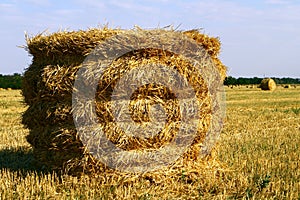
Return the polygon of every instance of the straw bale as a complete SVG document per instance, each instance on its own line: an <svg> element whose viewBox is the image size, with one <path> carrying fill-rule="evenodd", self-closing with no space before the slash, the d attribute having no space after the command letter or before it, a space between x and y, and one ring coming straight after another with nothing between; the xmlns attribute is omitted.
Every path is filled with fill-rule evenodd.
<svg viewBox="0 0 300 200"><path fill-rule="evenodd" d="M50 169L61 169L63 166L63 164L70 160L82 158L84 151L83 145L77 135L74 126L65 125L61 126L45 126L41 125L30 129L30 134L26 138L29 143L34 147L33 152L34 156L39 163Z"/></svg>
<svg viewBox="0 0 300 200"><path fill-rule="evenodd" d="M63 169L73 174L82 172L93 173L105 172L107 176L114 173L124 176L126 173L117 172L108 168L94 158L84 147L78 135L73 121L72 100L73 87L77 71L82 67L82 63L86 57L95 47L106 39L125 31L118 29L110 29L106 28L100 29L92 29L84 31L59 32L49 35L40 34L31 38L27 38L27 50L33 57L33 63L25 70L22 91L25 101L29 106L24 114L22 123L31 130L27 138L28 142L33 146L35 157L42 163L54 169ZM115 86L123 75L133 69L151 64L159 64L173 68L186 77L189 83L193 86L196 97L202 103L199 107L199 123L198 129L190 147L179 160L175 161L167 173L172 174L180 174L183 166L192 171L203 164L199 156L205 135L210 125L212 110L216 105L212 105L206 83L202 77L185 58L170 52L154 49L144 49L128 53L118 58L107 68L98 84L96 95L95 106L99 127L103 129L106 137L118 147L127 151L136 150L159 149L173 140L178 130L180 123L180 107L174 93L161 85L155 84L144 85L136 90L129 101L129 110L118 105L125 105L124 100L115 100L111 97ZM195 30L182 32L192 38L204 47L211 56L223 80L226 76L226 68L218 58L221 43L218 38L212 38ZM150 134L145 137L140 137L124 131L124 127L130 127L133 122L142 126L151 125L155 128L160 126L151 124L150 112L152 105L161 104L167 117L157 118L164 124L163 128L155 134ZM118 108L117 113L129 113L131 119L121 116L117 121L113 113ZM157 177L162 177L165 173L158 171L146 176ZM87 111L79 114L84 118L91 116ZM94 73L92 71L85 76L92 77ZM89 108L89 104L84 105L73 105ZM188 95L192 91L179 91ZM171 76L168 80L176 83ZM120 95L124 95L121 90Z"/></svg>
<svg viewBox="0 0 300 200"><path fill-rule="evenodd" d="M95 159L84 147L77 135L75 127L67 127L69 126L57 127L47 126L45 127L38 127L30 130L30 133L27 137L28 142L33 146L33 153L35 157L43 167L46 167L50 169L55 169L62 170L66 173L78 176L83 173L97 175L103 174L107 178L113 178L110 176L123 177L126 182L130 182L133 175L127 172L123 172L112 169ZM145 173L140 176L147 177L155 183L159 183L161 179L173 179L181 176L183 170L188 174L191 173L196 175L204 171L209 168L216 167L220 167L220 163L216 159L214 155L217 150L216 148L213 149L211 154L205 157L205 159L199 159L198 154L200 147L198 146L193 146L181 157L172 164L171 167L166 167L162 169ZM195 180L200 177L195 176L190 180ZM210 167L206 166L209 161ZM217 166L212 166L213 164Z"/></svg>
<svg viewBox="0 0 300 200"><path fill-rule="evenodd" d="M100 29L90 29L87 31L80 30L78 31L62 31L58 32L48 35L43 34L39 34L34 37L27 37L27 49L30 54L34 57L33 62L38 63L42 66L45 64L49 65L50 64L54 65L59 64L72 64L76 63L78 64L82 63L86 55L90 53L95 47L106 39L121 32L121 30L117 29L110 29L106 27Z"/></svg>
<svg viewBox="0 0 300 200"><path fill-rule="evenodd" d="M23 126L24 124L26 128L33 129L38 126L58 126L67 124L69 125L73 125L74 127L73 119L71 111L72 110L71 99L66 99L63 101L48 101L45 99L41 101L35 103L28 107L28 108L23 114L22 120ZM32 117L32 116L36 116L37 117Z"/></svg>
<svg viewBox="0 0 300 200"><path fill-rule="evenodd" d="M157 148L171 141L178 130L179 121L180 119L178 103L173 100L166 101L163 106L168 116L167 118L156 119L160 122L163 122L164 128L163 130L158 129L157 131L153 131L155 124L149 123L150 119L148 114L145 114L145 105L149 106L155 102L155 100L133 100L130 102L133 115L131 115L133 121L139 122L141 127L151 125L151 131L158 134L147 138L141 138L134 136L129 132L123 132L133 123L127 118L119 118L118 123L114 122L115 118L111 109L113 103L111 101L96 103L96 109L99 121L99 125L101 125L108 139L110 140L119 147L126 150L138 149ZM66 101L67 102L39 102L30 107L23 115L23 122L28 128L33 129L40 126L42 127L51 126L63 126L68 125L75 130L73 121L70 102ZM202 141L207 130L210 118L208 117L204 106L202 106L201 124L199 124L198 139ZM116 103L123 106L125 102L114 102ZM38 116L40 117L32 120L32 116ZM127 111L119 110L120 113L124 113ZM200 143L196 139L193 143ZM210 110L206 103L207 110ZM131 132L135 130L131 128ZM34 135L37 137L41 135ZM201 104L205 106L205 103Z"/></svg>
<svg viewBox="0 0 300 200"><path fill-rule="evenodd" d="M195 40L197 43L202 44L202 45L207 51L210 55L214 57L219 55L218 54L220 53L221 45L219 38L211 37L210 37L207 35L200 33L199 30L194 29L192 30L184 31L183 33Z"/></svg>
<svg viewBox="0 0 300 200"><path fill-rule="evenodd" d="M261 82L260 87L262 90L268 90L272 91L276 89L276 84L274 80L270 78L265 78L267 79L263 79Z"/></svg>
<svg viewBox="0 0 300 200"><path fill-rule="evenodd" d="M218 57L212 57L212 59L218 70L219 70L222 81L223 79L224 81L227 76L227 68L221 61Z"/></svg>
<svg viewBox="0 0 300 200"><path fill-rule="evenodd" d="M195 30L184 31L183 33L195 40L195 41L203 46L211 56L214 63L219 71L221 76L223 80L225 79L227 75L226 74L227 69L225 65L222 63L218 57L219 53L220 53L221 45L220 39L216 37L210 37L207 35L201 33L197 30L193 29Z"/></svg>
<svg viewBox="0 0 300 200"><path fill-rule="evenodd" d="M128 177L130 173L116 171L109 168L105 165L97 160L87 151L76 133L76 128L71 126L62 126L58 127L48 126L43 126L41 127L36 127L30 130L30 133L27 137L28 142L34 147L34 155L37 160L46 167L53 169L62 169L68 173L75 175L79 175L82 173L94 173L98 174L103 171L107 175L115 173L123 177ZM162 169L163 171L158 170L154 173L147 173L147 176L152 177L156 174L156 179L167 173L173 176L180 174L184 169L187 171L202 171L207 167L206 161L214 161L215 157L207 156L204 160L199 158L199 154L200 146L194 146L182 155L183 156L173 163L171 169ZM194 162L193 165L199 168L190 168ZM107 128L112 128L108 124ZM168 170L172 170L172 172L168 172ZM160 147L160 144L156 145ZM216 152L216 149L212 150ZM200 169L200 164L202 165Z"/></svg>

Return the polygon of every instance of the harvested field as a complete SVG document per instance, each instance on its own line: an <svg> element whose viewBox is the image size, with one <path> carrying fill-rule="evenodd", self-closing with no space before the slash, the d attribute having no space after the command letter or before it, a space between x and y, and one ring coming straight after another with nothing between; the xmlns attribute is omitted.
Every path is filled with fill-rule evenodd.
<svg viewBox="0 0 300 200"><path fill-rule="evenodd" d="M126 183L122 180L115 182L110 182L100 185L98 180L106 177L90 177L86 176L76 177L66 175L62 176L53 171L48 171L34 164L32 149L25 139L29 131L21 126L21 116L27 107L22 103L23 99L18 90L0 91L0 104L1 110L0 127L0 183L1 199L25 198L32 199L95 199L99 198L110 199L133 199L167 199L182 198L187 199L191 198L208 199L298 199L300 191L300 170L299 166L300 154L299 146L300 142L300 104L299 100L300 87L288 89L278 88L273 92L263 91L259 88L250 89L246 88L227 89L227 112L226 123L219 142L221 147L215 154L228 170L220 171L216 174L204 174L191 183L183 170L182 175L176 182L170 183L160 182L156 184L145 178L133 183Z"/></svg>

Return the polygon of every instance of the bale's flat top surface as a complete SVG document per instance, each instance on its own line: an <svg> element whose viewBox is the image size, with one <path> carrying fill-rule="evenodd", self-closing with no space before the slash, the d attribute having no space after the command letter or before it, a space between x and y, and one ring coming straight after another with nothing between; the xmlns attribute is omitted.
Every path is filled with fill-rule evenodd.
<svg viewBox="0 0 300 200"><path fill-rule="evenodd" d="M102 29L93 28L95 29L72 31L62 31L51 34L42 33L32 37L27 37L27 48L30 54L34 56L37 56L42 54L46 55L50 53L58 53L62 52L64 53L68 53L68 50L73 50L78 53L79 52L84 52L86 53L89 48L93 48L102 41L109 37L126 31L127 30L115 29L111 29L106 27ZM215 37L211 37L205 34L200 33L198 30L192 30L188 31L185 31L182 33L193 39L199 43L203 44L204 48L213 56L217 56L220 51L220 46L221 46L219 38ZM170 32L174 32L173 30L169 30Z"/></svg>
<svg viewBox="0 0 300 200"><path fill-rule="evenodd" d="M27 44L26 50L34 57L33 59L35 63L46 64L62 64L79 63L83 61L84 57L88 55L94 48L106 39L114 36L118 34L126 33L131 30L112 29L105 27L101 29L96 28L83 31L85 30L73 31L62 31L51 34L42 33L35 36L31 37L26 36ZM226 77L226 68L221 62L218 58L219 52L220 54L221 44L219 38L215 37L212 37L202 33L197 30L190 30L181 32L198 43L202 45L211 56L220 72L223 79ZM177 32L172 30L166 30L159 29L151 31L160 31ZM168 40L168 38L163 38L161 39ZM137 29L137 31L141 29Z"/></svg>
<svg viewBox="0 0 300 200"><path fill-rule="evenodd" d="M122 31L118 29L114 29L104 28L102 29L90 29L87 31L80 30L78 31L62 31L51 34L44 34L46 33L39 34L33 37L27 37L27 48L30 54L34 56L40 56L51 55L55 54L59 55L71 53L80 55L84 55L92 49L96 47L95 46L109 37L117 34Z"/></svg>

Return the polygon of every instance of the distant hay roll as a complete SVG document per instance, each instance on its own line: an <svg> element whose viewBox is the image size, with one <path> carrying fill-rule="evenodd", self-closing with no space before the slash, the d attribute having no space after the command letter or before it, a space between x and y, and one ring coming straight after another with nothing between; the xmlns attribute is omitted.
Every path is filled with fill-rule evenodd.
<svg viewBox="0 0 300 200"><path fill-rule="evenodd" d="M263 79L261 82L260 87L262 90L268 90L272 91L276 89L276 84L274 80L270 78L265 78L267 79Z"/></svg>
<svg viewBox="0 0 300 200"><path fill-rule="evenodd" d="M34 157L43 164L54 169L63 169L75 174L76 172L99 173L108 171L107 167L102 163L97 161L86 149L79 137L74 123L72 105L72 96L76 74L82 67L82 63L92 50L108 38L126 31L125 30L102 28L104 29L92 29L87 31L59 32L45 36L41 35L31 38L27 38L27 49L33 57L33 61L24 74L22 93L28 108L23 115L22 123L30 130L27 140L33 147ZM207 84L201 74L195 71L192 64L180 56L166 51L148 48L130 52L115 59L103 73L103 77L98 83L95 106L99 126L103 129L107 138L118 147L125 150L157 149L173 140L179 128L180 114L178 103L173 93L160 85L150 84L138 88L130 100L129 110L133 121L139 123L149 121L149 105L162 104L167 115L166 124L158 134L147 138L140 138L126 132L116 125L112 111L112 107L122 102L113 101L111 97L114 87L122 76L138 66L158 64L175 69L181 74L185 76L187 81L193 86L196 98L202 103L198 106L201 114L196 135L190 147L185 153L180 163L187 163L199 160L199 153L206 134L210 126L212 107L217 105L212 105ZM220 41L216 38L209 37L195 30L182 33L198 42L207 51L216 70L223 81L226 76L226 68L217 56L220 50ZM119 124L126 129L129 125L127 118L120 118ZM95 71L91 71L88 77L92 77ZM89 115L86 109L81 115ZM168 37L161 39L168 41ZM73 105L79 107L84 105Z"/></svg>

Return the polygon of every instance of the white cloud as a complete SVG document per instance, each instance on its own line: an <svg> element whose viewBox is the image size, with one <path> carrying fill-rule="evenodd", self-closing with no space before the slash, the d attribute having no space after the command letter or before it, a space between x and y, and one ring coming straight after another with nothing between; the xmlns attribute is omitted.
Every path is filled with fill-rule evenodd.
<svg viewBox="0 0 300 200"><path fill-rule="evenodd" d="M19 11L18 7L13 3L8 3L10 4L5 3L1 3L3 4L0 4L0 22L1 20L3 24L6 24L6 29L9 26L13 26L14 21L15 22L19 22L17 21L22 20L22 15Z"/></svg>
<svg viewBox="0 0 300 200"><path fill-rule="evenodd" d="M286 0L265 0L266 5L267 4L280 5L286 5L292 3L290 1Z"/></svg>
<svg viewBox="0 0 300 200"><path fill-rule="evenodd" d="M184 11L186 15L192 17L197 18L200 20L210 20L212 23L216 21L223 22L221 21L232 22L240 22L244 20L245 19L251 18L256 15L258 15L262 12L253 8L242 6L236 3L227 1L223 1L219 0L219 1L214 0L214 1L205 0L203 1L194 1L180 2L179 7L181 7Z"/></svg>
<svg viewBox="0 0 300 200"><path fill-rule="evenodd" d="M3 13L5 12L6 13L12 12L16 10L15 7L15 5L11 3L0 3L0 12Z"/></svg>
<svg viewBox="0 0 300 200"><path fill-rule="evenodd" d="M14 6L13 4L5 3L0 3L0 7L1 9L5 9L10 8Z"/></svg>
<svg viewBox="0 0 300 200"><path fill-rule="evenodd" d="M90 0L74 0L76 1L71 1L77 4L83 8L90 8L97 9L101 10L108 9L106 5L108 4L106 3L110 1L105 2L107 1Z"/></svg>
<svg viewBox="0 0 300 200"><path fill-rule="evenodd" d="M75 16L83 12L81 9L60 9L53 11L53 15L54 13L58 18L62 18L71 17Z"/></svg>
<svg viewBox="0 0 300 200"><path fill-rule="evenodd" d="M50 1L48 0L26 0L25 2L31 5L40 6L47 6L51 5Z"/></svg>

